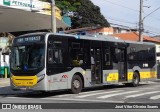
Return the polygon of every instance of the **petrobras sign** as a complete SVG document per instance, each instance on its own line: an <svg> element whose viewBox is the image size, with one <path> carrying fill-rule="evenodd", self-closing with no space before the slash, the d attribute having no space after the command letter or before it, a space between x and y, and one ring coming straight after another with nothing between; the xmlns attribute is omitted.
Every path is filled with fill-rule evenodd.
<svg viewBox="0 0 160 112"><path fill-rule="evenodd" d="M22 1L22 0L21 1L13 0L12 3L13 6L28 7L31 8L35 8L35 5L37 4L33 4L32 0L29 1L31 2L26 1Z"/></svg>
<svg viewBox="0 0 160 112"><path fill-rule="evenodd" d="M38 0L0 0L0 7L1 5L4 6L9 7L17 9L19 9L27 11L31 11L47 15L51 15L51 4L47 2L42 2ZM61 20L62 18L60 12L61 14L61 10L57 7L56 8L56 17Z"/></svg>
<svg viewBox="0 0 160 112"><path fill-rule="evenodd" d="M4 6L8 6L14 8L28 10L40 10L44 7L42 7L42 2L33 0L3 0L3 4Z"/></svg>

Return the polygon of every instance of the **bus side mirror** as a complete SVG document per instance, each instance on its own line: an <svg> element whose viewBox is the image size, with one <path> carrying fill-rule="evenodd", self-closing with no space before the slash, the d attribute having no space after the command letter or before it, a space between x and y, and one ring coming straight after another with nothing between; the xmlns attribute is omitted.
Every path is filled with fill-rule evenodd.
<svg viewBox="0 0 160 112"><path fill-rule="evenodd" d="M9 52L4 52L6 53L2 52L2 55L9 55Z"/></svg>

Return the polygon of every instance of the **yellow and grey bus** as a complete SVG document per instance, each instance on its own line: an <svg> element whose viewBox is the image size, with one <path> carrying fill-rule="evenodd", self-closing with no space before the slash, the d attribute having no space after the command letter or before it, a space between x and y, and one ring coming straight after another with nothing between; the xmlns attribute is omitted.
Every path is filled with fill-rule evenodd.
<svg viewBox="0 0 160 112"><path fill-rule="evenodd" d="M14 39L11 49L10 61L11 81L11 86L13 90L22 89L28 89L42 91L46 92L50 91L59 90L71 90L72 93L77 93L81 92L83 88L115 84L129 84L133 86L138 86L140 81L151 80L156 78L156 58L155 45L151 43L125 41L120 39L116 37L105 36L101 35L91 36L83 36L63 34L45 33L32 33L20 36Z"/></svg>

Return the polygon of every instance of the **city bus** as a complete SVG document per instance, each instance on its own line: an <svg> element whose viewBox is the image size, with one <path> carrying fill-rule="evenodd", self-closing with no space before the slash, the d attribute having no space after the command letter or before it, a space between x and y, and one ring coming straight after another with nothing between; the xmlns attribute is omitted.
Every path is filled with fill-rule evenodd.
<svg viewBox="0 0 160 112"><path fill-rule="evenodd" d="M117 84L128 84L134 86L138 86L140 81L153 80L157 77L156 74L156 58L155 45L151 43L125 41L115 37L99 35L92 36L82 35L57 34L51 33L46 33L36 33L26 34L15 38L12 43L10 59L11 85L12 90L26 89L47 92L57 90L69 90L73 93L76 94L80 92L85 88L99 86Z"/></svg>

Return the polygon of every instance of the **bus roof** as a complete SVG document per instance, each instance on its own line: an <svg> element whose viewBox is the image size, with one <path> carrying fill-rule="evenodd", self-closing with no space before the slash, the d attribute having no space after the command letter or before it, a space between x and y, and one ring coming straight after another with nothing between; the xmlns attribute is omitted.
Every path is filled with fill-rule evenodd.
<svg viewBox="0 0 160 112"><path fill-rule="evenodd" d="M154 43L146 42L139 42L131 41L123 40L119 38L114 36L102 35L79 35L65 34L56 33L46 32L38 32L34 33L30 33L18 36L19 37L27 36L36 35L51 35L52 34L61 36L72 37L76 39L80 39L91 40L103 41L118 42L127 43L140 44L155 45Z"/></svg>
<svg viewBox="0 0 160 112"><path fill-rule="evenodd" d="M37 32L35 33L29 33L18 36L19 37L27 36L36 35L46 35L48 33L46 32Z"/></svg>

